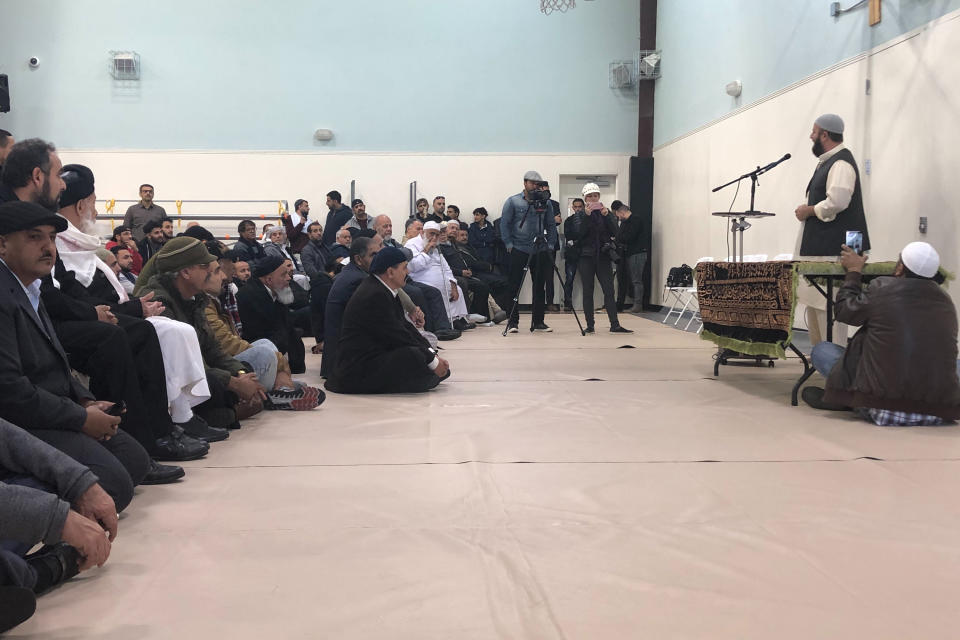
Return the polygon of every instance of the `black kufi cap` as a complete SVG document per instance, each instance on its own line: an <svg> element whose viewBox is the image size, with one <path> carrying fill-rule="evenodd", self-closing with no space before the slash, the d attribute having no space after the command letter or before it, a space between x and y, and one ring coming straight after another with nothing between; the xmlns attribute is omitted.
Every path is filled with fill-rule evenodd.
<svg viewBox="0 0 960 640"><path fill-rule="evenodd" d="M94 182L94 176L91 170L87 166L76 164L70 164L63 167L60 175L66 185L66 189L62 193L59 200L59 204L61 208L70 206L90 196L95 191Z"/></svg>

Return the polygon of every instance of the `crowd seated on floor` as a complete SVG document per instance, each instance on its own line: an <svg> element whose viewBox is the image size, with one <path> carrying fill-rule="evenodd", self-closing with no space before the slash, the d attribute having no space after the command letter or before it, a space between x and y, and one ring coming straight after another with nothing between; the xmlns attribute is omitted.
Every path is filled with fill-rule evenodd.
<svg viewBox="0 0 960 640"><path fill-rule="evenodd" d="M426 200L406 225L402 240L394 238L391 217L370 212L360 198L345 206L338 191L328 192L326 220L311 220L309 201L297 199L293 212L263 225L260 238L253 219L238 223L239 238L230 248L194 221L179 234L163 207L154 202L155 186L145 183L138 187L139 199L107 237L98 236L95 167L62 163L55 145L37 138L16 142L4 131L0 180L0 349L0 598L0 633L33 614L35 597L83 571L106 562L118 528L117 514L130 507L136 486L177 482L186 472L178 463L205 457L246 420L262 411L311 411L325 401L325 391L295 378L307 371L304 339L313 335L327 389L342 393L425 392L451 375L451 364L438 354L439 342L458 339L465 332L505 321L512 296L495 247L499 240L482 207L475 211L473 226L459 221L460 209L437 196L428 215Z"/></svg>

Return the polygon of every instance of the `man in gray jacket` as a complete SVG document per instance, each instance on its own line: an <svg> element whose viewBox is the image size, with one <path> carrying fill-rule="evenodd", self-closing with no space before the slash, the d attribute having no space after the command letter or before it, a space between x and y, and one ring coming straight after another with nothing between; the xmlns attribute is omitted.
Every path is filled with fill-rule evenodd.
<svg viewBox="0 0 960 640"><path fill-rule="evenodd" d="M109 556L111 545L117 534L118 520L114 502L100 486L97 478L87 467L7 421L0 419L0 603L0 634L32 616L35 606L35 597L86 569L104 564ZM39 541L48 545L27 557L26 552Z"/></svg>

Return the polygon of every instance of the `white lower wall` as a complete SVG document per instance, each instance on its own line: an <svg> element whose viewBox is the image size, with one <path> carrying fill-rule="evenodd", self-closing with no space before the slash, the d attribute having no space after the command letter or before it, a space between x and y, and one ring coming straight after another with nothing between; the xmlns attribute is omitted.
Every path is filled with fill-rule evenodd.
<svg viewBox="0 0 960 640"><path fill-rule="evenodd" d="M485 205L492 220L498 218L505 198L521 191L524 172L533 169L559 188L561 175L615 175L616 197L627 201L629 192L629 155L437 155L357 153L343 154L260 152L237 153L219 152L156 152L60 150L63 163L83 163L95 171L97 198L136 200L139 183L148 182L155 186L157 201L173 216L177 208L168 200L288 200L291 208L296 198L306 198L311 204L311 219L326 220L325 193L336 188L348 202L351 178L356 180L357 196L365 201L368 213L391 215L396 234L401 234L409 209L409 182L418 181L418 195L431 200L436 195L444 194L447 203L461 207L461 218L472 223L472 209ZM197 204L186 202L183 208L183 224L190 220L190 213L233 213L258 218L262 213L267 221L277 218L277 205ZM236 220L222 223L202 223L216 233L236 234ZM130 202L118 203L114 213L123 213ZM109 233L109 223L100 223L104 233Z"/></svg>
<svg viewBox="0 0 960 640"><path fill-rule="evenodd" d="M859 163L874 260L894 260L905 243L917 240L929 241L940 252L943 265L952 272L960 269L960 235L956 218L960 201L960 60L960 12L954 12L853 62L805 82L655 151L654 230L655 261L652 267L653 282L662 284L670 267L686 262L692 266L700 256L727 256L726 221L709 214L730 209L735 186L712 194L711 189L789 152L794 157L760 178L756 199L757 209L777 213L776 218L756 220L745 234L746 254L793 253L800 225L793 215L796 206L805 202L805 188L816 165L808 137L815 117L827 111L842 115L846 124L845 142ZM749 181L743 181L733 211L749 209ZM929 232L923 236L917 229L921 214L929 218ZM866 93L866 80L870 79L870 95ZM960 286L950 290L960 296Z"/></svg>

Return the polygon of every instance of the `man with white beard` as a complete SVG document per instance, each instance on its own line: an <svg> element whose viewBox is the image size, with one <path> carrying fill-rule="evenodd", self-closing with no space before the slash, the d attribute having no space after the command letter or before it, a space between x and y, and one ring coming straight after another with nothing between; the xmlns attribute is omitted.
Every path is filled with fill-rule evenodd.
<svg viewBox="0 0 960 640"><path fill-rule="evenodd" d="M407 241L404 246L413 253L408 265L409 276L414 280L435 287L443 294L447 315L454 329L461 331L475 328L475 324L469 321L468 312L463 295L448 264L438 249L440 230L440 225L433 220L423 225L423 229L420 235Z"/></svg>
<svg viewBox="0 0 960 640"><path fill-rule="evenodd" d="M285 259L275 255L268 255L255 265L253 276L237 294L237 300L242 327L242 338L251 343L264 339L270 340L280 353L287 355L292 374L305 373L305 348L300 334L294 325L289 305L294 302L294 294L290 287L291 277L291 267Z"/></svg>
<svg viewBox="0 0 960 640"><path fill-rule="evenodd" d="M79 284L95 295L97 291L106 291L101 301L110 303L112 311L123 320L123 315L149 320L155 330L162 354L168 406L173 422L181 424L187 434L208 442L223 440L229 435L227 431L210 427L193 415L192 408L210 398L196 332L186 324L160 316L164 309L163 304L152 300L153 294L131 299L113 269L96 254L101 247L101 240L96 234L96 195L94 189L94 175L88 167L76 164L64 165L61 175L67 187L61 196L60 215L67 220L67 229L57 236L57 249L65 268L73 274ZM125 319L120 325L126 327L133 323Z"/></svg>

